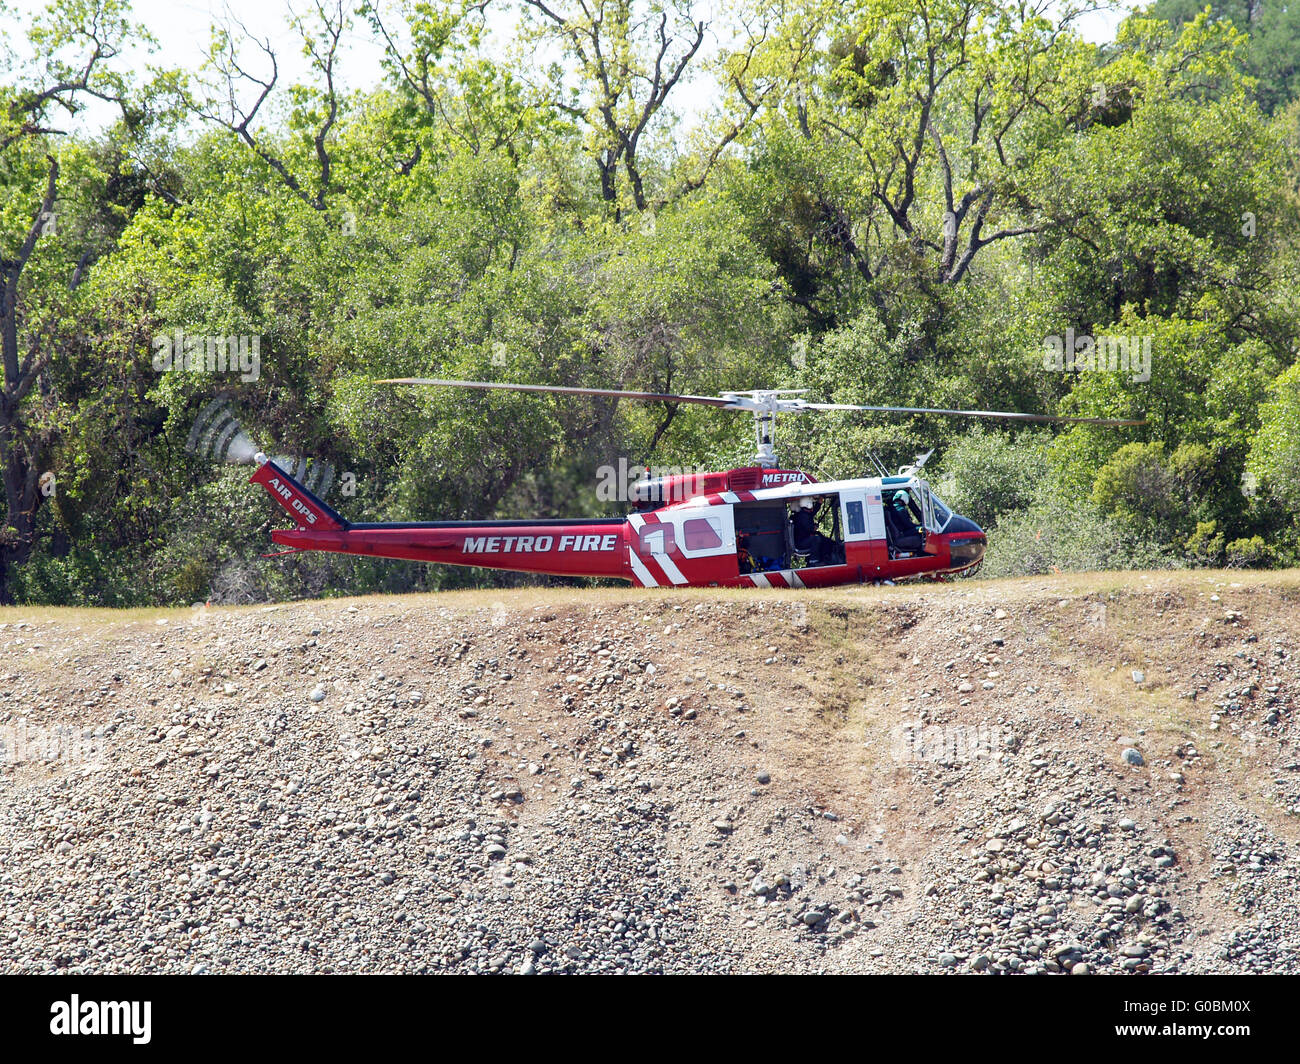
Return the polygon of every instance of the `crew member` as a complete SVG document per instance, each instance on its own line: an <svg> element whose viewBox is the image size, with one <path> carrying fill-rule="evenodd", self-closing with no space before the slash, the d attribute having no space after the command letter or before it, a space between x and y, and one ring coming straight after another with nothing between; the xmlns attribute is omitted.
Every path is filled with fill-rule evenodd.
<svg viewBox="0 0 1300 1064"><path fill-rule="evenodd" d="M819 532L816 527L816 519L824 500L810 497L802 497L796 502L794 511L790 518L792 526L792 537L795 551L807 555L811 565L823 564L829 556L830 540Z"/></svg>

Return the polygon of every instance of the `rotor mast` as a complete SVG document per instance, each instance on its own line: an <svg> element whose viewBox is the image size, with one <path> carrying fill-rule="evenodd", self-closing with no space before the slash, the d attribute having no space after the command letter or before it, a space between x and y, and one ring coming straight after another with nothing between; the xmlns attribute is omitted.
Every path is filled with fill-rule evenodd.
<svg viewBox="0 0 1300 1064"><path fill-rule="evenodd" d="M727 409L749 410L753 415L755 438L755 464L766 469L775 468L778 464L775 446L776 419L778 413L796 412L808 408L804 400L783 398L784 395L802 395L804 390L760 390L744 392L723 392L722 397L728 401Z"/></svg>

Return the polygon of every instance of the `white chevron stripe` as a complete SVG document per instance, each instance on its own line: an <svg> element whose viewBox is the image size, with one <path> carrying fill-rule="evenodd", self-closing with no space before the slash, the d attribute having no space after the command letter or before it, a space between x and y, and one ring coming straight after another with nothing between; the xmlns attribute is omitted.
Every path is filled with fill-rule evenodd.
<svg viewBox="0 0 1300 1064"><path fill-rule="evenodd" d="M754 582L754 586L761 587L770 588L771 584L767 576L762 573L754 573L750 575L750 579Z"/></svg>
<svg viewBox="0 0 1300 1064"><path fill-rule="evenodd" d="M683 585L687 583L687 579L667 554L656 552L652 556L654 561L658 563L672 583L676 585Z"/></svg>
<svg viewBox="0 0 1300 1064"><path fill-rule="evenodd" d="M629 563L634 575L642 587L653 587L660 586L658 582L646 567L637 553L629 548Z"/></svg>

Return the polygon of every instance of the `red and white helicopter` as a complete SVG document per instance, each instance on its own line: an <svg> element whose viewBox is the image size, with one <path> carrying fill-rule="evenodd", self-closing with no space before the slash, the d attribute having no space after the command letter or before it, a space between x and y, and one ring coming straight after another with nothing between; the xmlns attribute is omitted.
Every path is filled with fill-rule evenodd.
<svg viewBox="0 0 1300 1064"><path fill-rule="evenodd" d="M723 472L670 476L633 485L634 512L625 517L358 524L348 522L262 452L256 455L257 470L249 482L260 484L295 521L295 527L272 531L272 541L292 551L312 550L574 577L619 578L641 587L819 587L971 573L981 564L987 536L975 523L954 513L918 474L923 460L892 475L821 482L803 472L778 468L774 444L776 415L817 411L917 413L1122 426L1144 424L1139 420L1062 417L1005 412L811 403L792 390L729 392L715 397L508 383L405 378L378 383L537 392L704 405L754 414L757 449L754 465Z"/></svg>

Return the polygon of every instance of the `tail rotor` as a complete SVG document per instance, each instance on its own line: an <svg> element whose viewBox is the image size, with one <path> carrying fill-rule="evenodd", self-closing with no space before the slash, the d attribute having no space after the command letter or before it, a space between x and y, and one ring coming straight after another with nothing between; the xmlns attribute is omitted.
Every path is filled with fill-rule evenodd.
<svg viewBox="0 0 1300 1064"><path fill-rule="evenodd" d="M243 428L228 394L222 393L205 406L194 420L187 439L186 451L214 462L251 465L261 464L259 457L265 459L256 443ZM335 480L336 470L332 462L303 455L277 455L271 459L280 469L318 497L327 495Z"/></svg>

